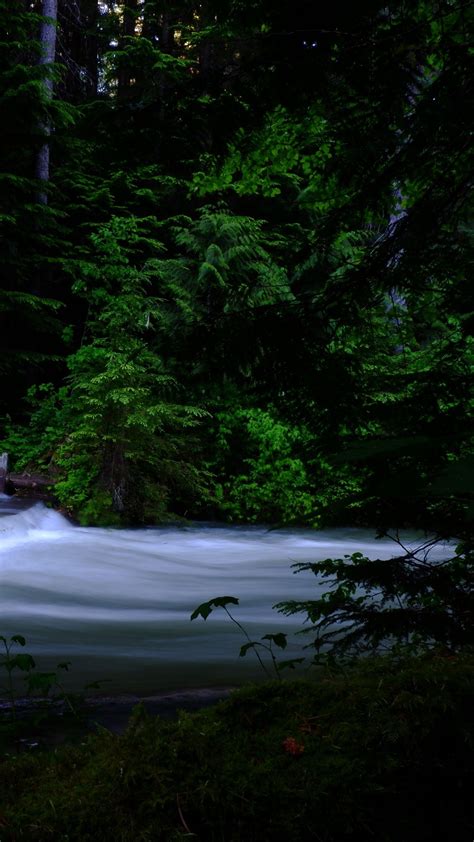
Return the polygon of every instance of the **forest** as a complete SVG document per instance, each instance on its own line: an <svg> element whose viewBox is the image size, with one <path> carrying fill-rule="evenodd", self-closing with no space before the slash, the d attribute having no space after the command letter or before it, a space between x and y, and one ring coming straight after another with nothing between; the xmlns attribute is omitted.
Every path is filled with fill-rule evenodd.
<svg viewBox="0 0 474 842"><path fill-rule="evenodd" d="M317 526L329 523L436 526L456 535L472 520L472 294L468 276L472 260L471 149L470 4L456 1L332 4L326 9L309 2L128 2L2 0L1 9L1 274L1 449L9 453L11 471L43 474L60 506L84 524L147 523L176 516Z"/></svg>
<svg viewBox="0 0 474 842"><path fill-rule="evenodd" d="M171 723L156 721L137 708L123 738L102 731L92 741L50 756L0 756L0 835L6 839L69 840L248 842L346 842L377 838L384 842L428 842L439 834L456 842L471 842L474 819L466 782L472 773L474 673L474 330L472 153L473 75L473 0L399 0L320 3L304 0L0 0L0 453L9 454L5 491L41 500L81 527L135 529L163 524L215 523L284 529L368 529L397 541L396 557L371 559L355 550L341 558L307 559L295 567L333 584L329 592L307 600L287 597L275 607L290 618L305 617L320 681L282 681L274 647L286 648L285 633L243 640L240 655L270 652L276 681L240 691L218 707ZM23 636L3 640L6 672L31 669L30 655L11 655ZM191 617L206 620L214 609L233 610L239 599L209 595ZM402 543L403 529L423 536L416 551ZM450 558L435 556L444 541Z"/></svg>

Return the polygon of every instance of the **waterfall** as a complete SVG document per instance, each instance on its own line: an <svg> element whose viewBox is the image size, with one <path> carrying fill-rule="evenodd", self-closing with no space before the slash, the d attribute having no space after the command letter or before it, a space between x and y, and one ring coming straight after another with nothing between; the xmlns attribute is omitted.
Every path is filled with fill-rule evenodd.
<svg viewBox="0 0 474 842"><path fill-rule="evenodd" d="M5 490L6 477L8 468L8 453L2 453L0 456L0 494L3 494Z"/></svg>

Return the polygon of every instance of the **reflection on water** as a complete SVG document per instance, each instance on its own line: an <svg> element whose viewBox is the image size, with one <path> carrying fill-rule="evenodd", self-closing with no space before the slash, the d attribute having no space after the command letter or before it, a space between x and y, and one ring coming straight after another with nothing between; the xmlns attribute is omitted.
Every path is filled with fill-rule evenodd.
<svg viewBox="0 0 474 842"><path fill-rule="evenodd" d="M293 575L291 564L297 561L311 561L357 551L379 557L391 557L395 545L387 540L377 541L369 530L339 529L320 532L300 529L268 530L262 527L171 526L139 529L78 528L40 503L22 510L24 504L2 497L0 501L0 561L1 611L0 634L21 633L27 637L29 649L42 669L66 659L72 662L70 687L81 688L86 681L108 677L107 692L152 692L156 690L233 684L259 674L251 653L241 660L238 655L242 635L219 610L206 621L189 622L190 613L199 603L220 595L235 595L242 602L233 613L255 639L268 632L287 631L293 640L284 657L299 655L302 641L293 634L302 624L272 611L272 605L280 600L308 598L317 593L318 585L312 573Z"/></svg>

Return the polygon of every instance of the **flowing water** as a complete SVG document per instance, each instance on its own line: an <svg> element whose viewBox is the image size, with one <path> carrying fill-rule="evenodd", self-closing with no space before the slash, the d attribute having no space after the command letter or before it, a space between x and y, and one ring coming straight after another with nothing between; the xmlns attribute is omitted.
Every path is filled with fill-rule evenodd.
<svg viewBox="0 0 474 842"><path fill-rule="evenodd" d="M282 658L301 655L302 639L293 635L303 624L298 618L287 618L271 609L273 604L284 599L310 598L322 590L311 573L292 574L291 563L336 557L357 551L380 558L393 556L394 542L377 540L369 530L341 529L320 532L302 529L270 530L263 527L225 527L207 524L135 529L82 528L72 525L58 513L38 503L26 508L25 503L0 495L0 635L23 634L40 670L48 670L61 660L73 663L66 682L70 689L81 689L86 682L108 678L102 690L110 694L126 692L149 693L166 690L232 685L260 674L253 653L239 659L239 647L246 640L220 609L207 619L190 622L190 613L200 603L217 596L232 595L241 601L232 611L254 640L266 633L288 632L291 643Z"/></svg>

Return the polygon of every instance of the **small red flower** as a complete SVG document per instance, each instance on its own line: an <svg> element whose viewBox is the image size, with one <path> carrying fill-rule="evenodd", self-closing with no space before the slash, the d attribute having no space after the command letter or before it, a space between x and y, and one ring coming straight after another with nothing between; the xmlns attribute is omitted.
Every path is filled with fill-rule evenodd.
<svg viewBox="0 0 474 842"><path fill-rule="evenodd" d="M296 756L301 755L304 751L304 746L292 737L287 737L282 743L285 751L289 754Z"/></svg>

